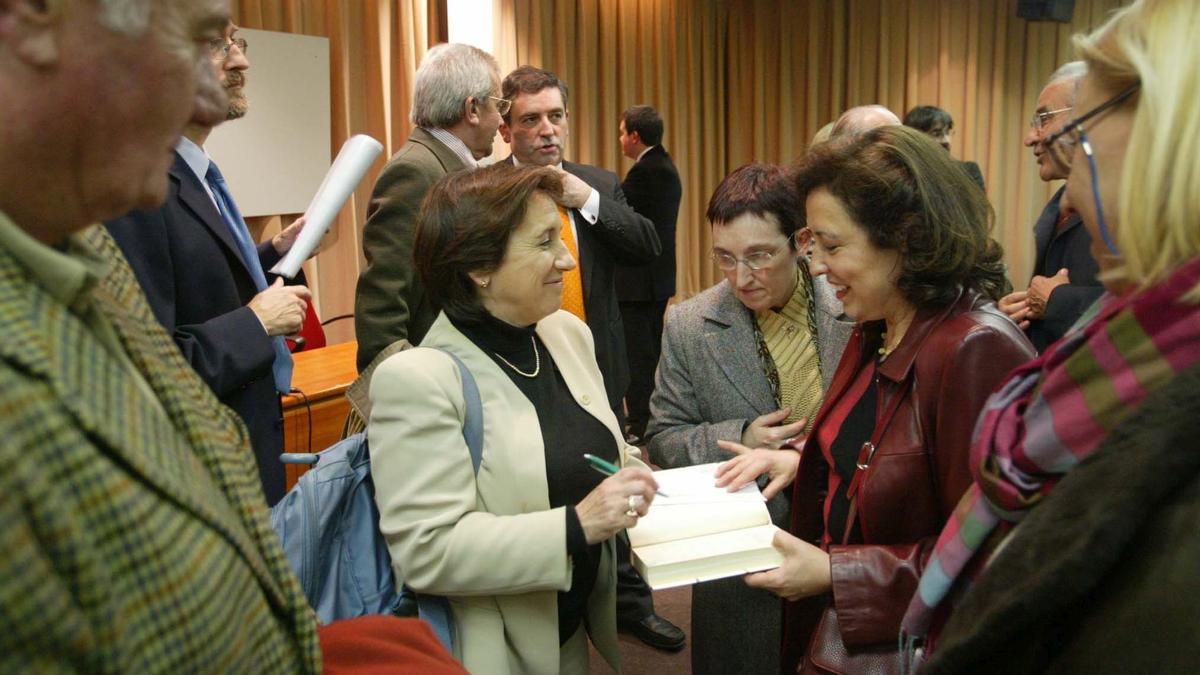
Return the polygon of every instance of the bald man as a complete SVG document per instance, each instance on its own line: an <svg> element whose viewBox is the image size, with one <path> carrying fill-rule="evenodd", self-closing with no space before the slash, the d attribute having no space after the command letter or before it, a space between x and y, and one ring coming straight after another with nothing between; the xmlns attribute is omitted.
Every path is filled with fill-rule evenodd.
<svg viewBox="0 0 1200 675"><path fill-rule="evenodd" d="M884 106L876 104L857 106L845 111L834 124L831 134L832 138L861 134L873 128L892 125L901 125L901 120L897 115Z"/></svg>

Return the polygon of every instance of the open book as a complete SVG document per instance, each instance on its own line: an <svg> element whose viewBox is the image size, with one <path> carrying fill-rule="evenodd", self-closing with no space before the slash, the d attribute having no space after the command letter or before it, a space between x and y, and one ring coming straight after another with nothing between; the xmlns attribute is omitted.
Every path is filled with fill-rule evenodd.
<svg viewBox="0 0 1200 675"><path fill-rule="evenodd" d="M733 493L714 486L714 476L718 463L653 472L661 491L670 497L656 496L647 515L628 531L632 546L634 566L652 589L662 589L775 568L782 564L782 558L772 545L773 536L778 529L771 522L765 501L756 484L752 483Z"/></svg>

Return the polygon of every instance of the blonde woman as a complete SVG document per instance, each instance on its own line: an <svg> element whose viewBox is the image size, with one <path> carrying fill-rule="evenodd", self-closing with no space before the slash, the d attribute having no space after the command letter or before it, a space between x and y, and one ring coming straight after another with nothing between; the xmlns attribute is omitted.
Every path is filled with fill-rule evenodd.
<svg viewBox="0 0 1200 675"><path fill-rule="evenodd" d="M1056 672L1196 672L1200 667L1200 646L1194 636L1200 621L1200 535L1200 455L1196 451L1200 411L1200 285L1200 113L1194 104L1200 95L1200 4L1192 0L1142 0L1123 10L1092 35L1075 39L1089 70L1080 87L1072 121L1044 143L1072 161L1067 194L1089 229L1107 293L1068 335L1030 365L1018 369L988 403L979 422L972 460L975 481L944 531L903 624L912 654L921 643L934 656L921 673ZM941 632L939 618L953 612Z"/></svg>

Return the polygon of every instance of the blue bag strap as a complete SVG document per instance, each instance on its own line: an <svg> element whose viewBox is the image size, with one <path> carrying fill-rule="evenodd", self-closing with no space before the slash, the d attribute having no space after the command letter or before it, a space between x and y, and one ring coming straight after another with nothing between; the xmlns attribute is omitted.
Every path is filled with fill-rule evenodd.
<svg viewBox="0 0 1200 675"><path fill-rule="evenodd" d="M460 372L466 408L463 427L463 435L468 447L474 472L478 474L482 458L483 442L483 430L482 403L478 387L469 369L456 355L446 350L434 347L453 359ZM449 602L444 596L421 594L417 594L418 617L428 623L447 650L453 653L455 634Z"/></svg>
<svg viewBox="0 0 1200 675"><path fill-rule="evenodd" d="M474 471L477 475L482 459L483 441L483 419L481 398L478 387L469 369L456 355L449 351L433 347L447 355L454 361L460 372L466 409L463 428L463 435L469 450Z"/></svg>

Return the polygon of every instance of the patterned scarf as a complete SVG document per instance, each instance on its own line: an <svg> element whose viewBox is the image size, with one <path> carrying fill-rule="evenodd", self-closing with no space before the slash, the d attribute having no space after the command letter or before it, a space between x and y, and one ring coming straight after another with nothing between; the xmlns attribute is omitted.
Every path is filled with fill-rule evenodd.
<svg viewBox="0 0 1200 675"><path fill-rule="evenodd" d="M1148 394L1200 360L1200 307L1181 298L1200 282L1200 258L1195 258L1157 286L1117 297L1105 296L1095 318L1048 348L1041 357L1017 369L984 407L976 431L971 460L975 480L958 505L943 530L902 623L901 645L910 656L917 641L935 633L951 610L946 596L961 597L1007 532L1044 499L1062 477L1094 451L1107 435L1141 404Z"/></svg>

